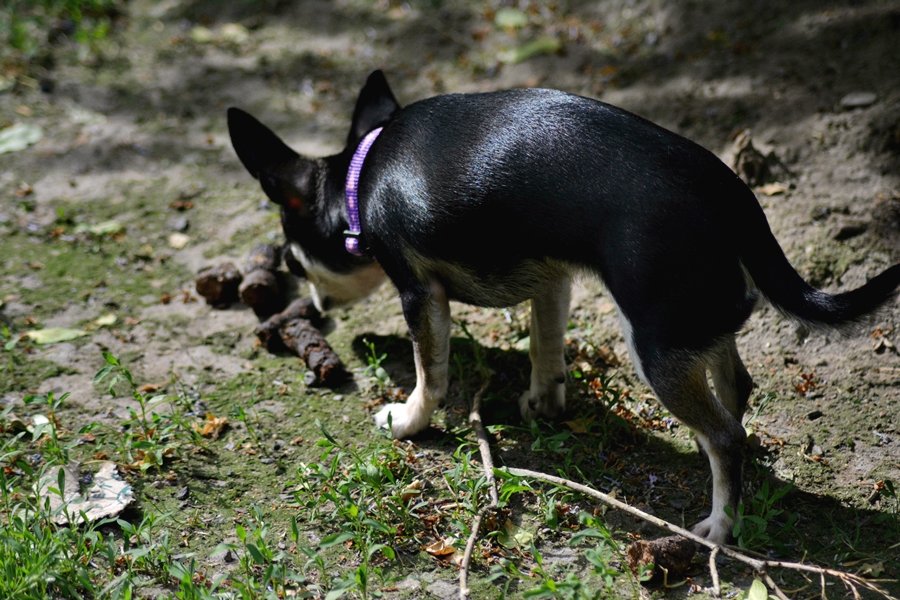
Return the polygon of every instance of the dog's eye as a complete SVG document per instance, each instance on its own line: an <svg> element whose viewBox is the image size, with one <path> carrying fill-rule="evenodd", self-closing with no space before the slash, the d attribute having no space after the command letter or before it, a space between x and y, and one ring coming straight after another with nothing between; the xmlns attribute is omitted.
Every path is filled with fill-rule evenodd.
<svg viewBox="0 0 900 600"><path fill-rule="evenodd" d="M291 196L287 201L286 206L292 210L296 212L301 212L304 208L304 202L300 197L296 196Z"/></svg>

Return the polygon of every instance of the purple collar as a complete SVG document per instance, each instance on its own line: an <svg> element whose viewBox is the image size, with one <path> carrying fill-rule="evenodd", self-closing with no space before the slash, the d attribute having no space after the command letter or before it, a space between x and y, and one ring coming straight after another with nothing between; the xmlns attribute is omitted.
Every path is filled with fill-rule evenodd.
<svg viewBox="0 0 900 600"><path fill-rule="evenodd" d="M345 247L348 252L357 256L362 256L363 252L360 248L360 240L361 230L358 199L358 187L360 175L367 153L383 129L380 127L368 133L362 140L353 155L348 169L345 188L345 193L348 223L349 228L345 232Z"/></svg>

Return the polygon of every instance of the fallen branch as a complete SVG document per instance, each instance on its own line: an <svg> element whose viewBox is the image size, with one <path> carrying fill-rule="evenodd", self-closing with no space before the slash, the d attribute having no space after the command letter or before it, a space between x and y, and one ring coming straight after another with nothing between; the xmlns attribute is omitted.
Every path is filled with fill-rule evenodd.
<svg viewBox="0 0 900 600"><path fill-rule="evenodd" d="M277 272L281 259L280 250L270 244L259 244L253 248L246 258L242 269L244 277L239 286L238 291L241 301L252 309L260 320L265 319L283 309L285 301L282 292Z"/></svg>
<svg viewBox="0 0 900 600"><path fill-rule="evenodd" d="M207 267L199 271L195 280L195 286L198 293L211 305L217 307L223 307L238 301L238 288L244 277L233 263L227 262L219 265Z"/></svg>
<svg viewBox="0 0 900 600"><path fill-rule="evenodd" d="M308 319L296 318L286 322L280 327L279 331L282 342L290 351L304 360L308 367L311 376L306 384L313 385L321 384L327 386L334 386L344 381L347 375L345 368L340 359L320 331Z"/></svg>
<svg viewBox="0 0 900 600"><path fill-rule="evenodd" d="M468 572L473 550L477 540L483 516L486 511L498 507L499 500L494 473L494 467L488 437L480 416L480 402L490 382L490 376L484 378L484 382L473 398L472 406L469 416L469 421L475 431L490 496L490 504L478 512L472 523L470 536L467 541L463 557L460 566L460 591L459 595L461 600L468 600L469 596L468 579Z"/></svg>
<svg viewBox="0 0 900 600"><path fill-rule="evenodd" d="M858 594L857 586L876 593L889 600L899 600L880 587L858 575L837 570L802 563L757 559L749 556L731 547L718 545L683 528L645 512L617 499L577 482L532 470L508 467L507 471L513 476L536 479L574 490L597 499L606 504L660 527L750 566L765 579L774 594L783 599L788 598L767 573L769 569L780 568L831 576L840 580L852 590L854 594ZM711 569L714 585L717 579L717 572Z"/></svg>
<svg viewBox="0 0 900 600"><path fill-rule="evenodd" d="M280 334L280 329L289 322L298 319L305 319L318 326L321 321L321 315L315 307L311 298L299 298L291 302L284 310L269 317L255 328L255 333L262 344L271 352L276 352L286 348Z"/></svg>

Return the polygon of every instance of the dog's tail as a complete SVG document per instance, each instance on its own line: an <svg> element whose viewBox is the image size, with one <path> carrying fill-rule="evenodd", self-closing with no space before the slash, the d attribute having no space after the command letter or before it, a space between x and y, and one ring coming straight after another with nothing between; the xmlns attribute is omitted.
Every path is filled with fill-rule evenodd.
<svg viewBox="0 0 900 600"><path fill-rule="evenodd" d="M783 312L811 324L835 327L853 323L865 315L874 311L894 297L900 284L900 264L896 264L879 274L857 289L837 294L830 294L812 287L794 270L775 238L758 203L753 201L753 210L742 226L743 235L741 254L741 260L756 286L768 300Z"/></svg>

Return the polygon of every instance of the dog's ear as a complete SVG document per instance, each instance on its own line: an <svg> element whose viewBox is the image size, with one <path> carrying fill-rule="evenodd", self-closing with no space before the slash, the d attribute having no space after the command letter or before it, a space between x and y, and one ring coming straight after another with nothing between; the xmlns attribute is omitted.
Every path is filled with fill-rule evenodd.
<svg viewBox="0 0 900 600"><path fill-rule="evenodd" d="M382 71L376 70L370 74L358 97L353 116L351 130L348 137L348 148L355 148L359 141L370 131L384 124L400 106L394 96Z"/></svg>
<svg viewBox="0 0 900 600"><path fill-rule="evenodd" d="M254 178L260 179L260 173L265 169L281 164L285 164L300 156L289 147L271 130L250 114L236 107L232 107L227 109L227 122L232 145L242 163Z"/></svg>
<svg viewBox="0 0 900 600"><path fill-rule="evenodd" d="M314 161L304 158L289 147L273 132L250 114L240 109L232 107L227 110L228 127L233 147L242 163L254 178L258 179L264 191L272 201L300 216L308 216L311 205L315 203L314 174L316 167Z"/></svg>

